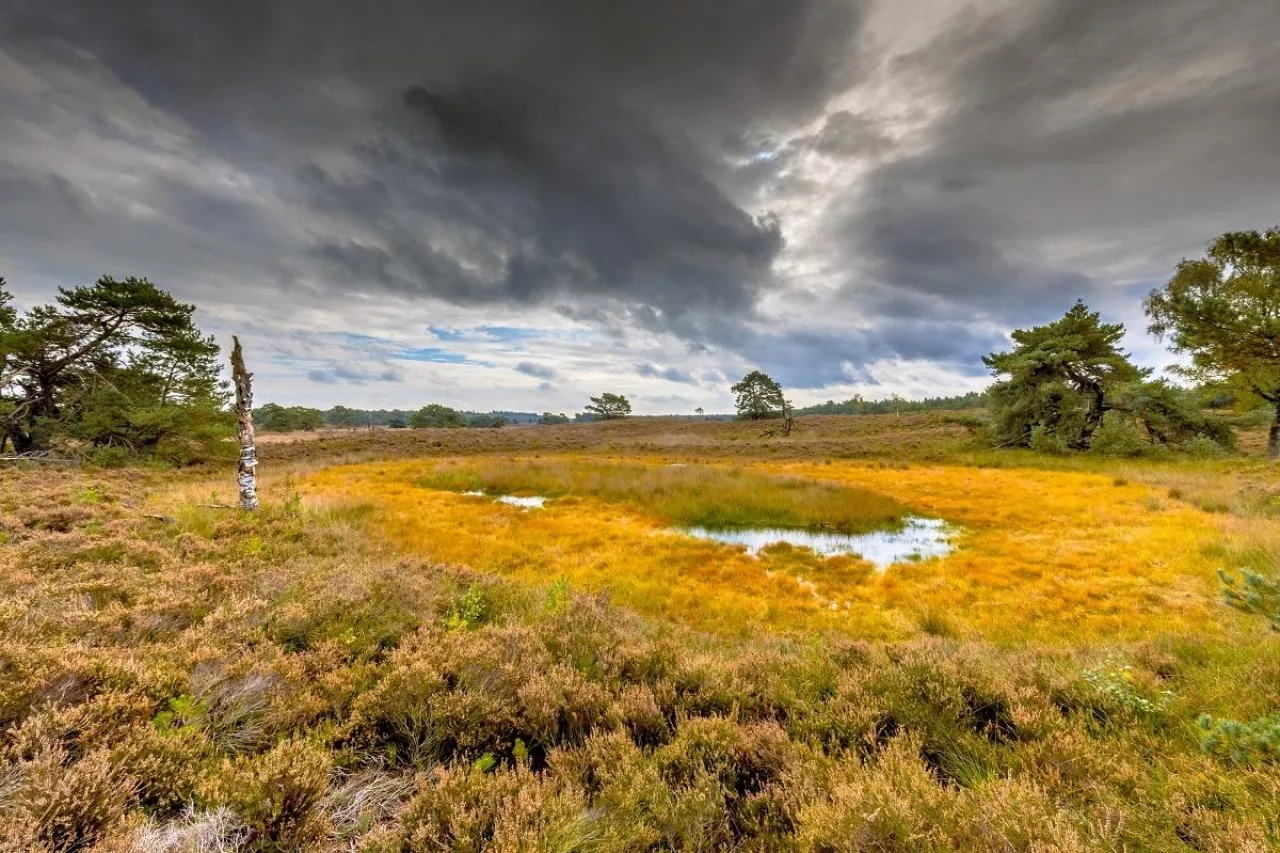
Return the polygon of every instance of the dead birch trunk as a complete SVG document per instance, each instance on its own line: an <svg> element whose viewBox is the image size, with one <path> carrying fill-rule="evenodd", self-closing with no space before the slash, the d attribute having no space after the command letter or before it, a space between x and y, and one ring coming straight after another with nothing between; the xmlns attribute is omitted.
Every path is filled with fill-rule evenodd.
<svg viewBox="0 0 1280 853"><path fill-rule="evenodd" d="M252 417L252 374L246 370L241 347L237 337L233 336L233 348L231 359L236 398L235 408L237 420L240 453L237 468L240 508L251 512L258 508L256 473L257 464L255 435Z"/></svg>

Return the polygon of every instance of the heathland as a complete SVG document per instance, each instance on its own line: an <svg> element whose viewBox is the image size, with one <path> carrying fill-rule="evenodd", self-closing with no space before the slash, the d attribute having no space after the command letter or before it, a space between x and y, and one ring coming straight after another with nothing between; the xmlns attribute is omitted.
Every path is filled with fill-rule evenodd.
<svg viewBox="0 0 1280 853"><path fill-rule="evenodd" d="M227 509L236 488L227 471L9 470L0 479L0 850L491 851L1265 851L1280 844L1280 646L1268 616L1226 604L1223 583L1261 607L1280 568L1280 468L1260 457L1262 436L1243 434L1240 455L1127 460L983 449L969 438L963 416L800 417L794 435L763 437L760 423L644 420L518 428L329 434L263 444L263 508L255 515ZM911 515L942 519L955 530L952 554L888 566L782 546L756 554L678 534L683 525L784 527L852 533L894 528ZM497 502L498 495L548 497L540 510Z"/></svg>

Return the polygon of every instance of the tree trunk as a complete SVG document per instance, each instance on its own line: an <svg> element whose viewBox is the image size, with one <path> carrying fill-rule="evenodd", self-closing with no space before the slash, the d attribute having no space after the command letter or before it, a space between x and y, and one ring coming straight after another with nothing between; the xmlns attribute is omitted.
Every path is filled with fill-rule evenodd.
<svg viewBox="0 0 1280 853"><path fill-rule="evenodd" d="M1093 401L1086 415L1079 444L1082 449L1087 448L1092 435L1101 424L1107 408L1104 388L1099 384L1094 384L1087 389L1093 394Z"/></svg>
<svg viewBox="0 0 1280 853"><path fill-rule="evenodd" d="M1268 456L1272 459L1280 459L1280 400L1274 404L1275 408L1275 414L1270 428L1268 446Z"/></svg>
<svg viewBox="0 0 1280 853"><path fill-rule="evenodd" d="M252 417L252 374L246 370L241 347L237 337L233 336L233 349L231 358L236 398L235 408L237 420L240 449L237 471L240 507L244 510L251 511L258 509L256 474L257 463L254 428Z"/></svg>

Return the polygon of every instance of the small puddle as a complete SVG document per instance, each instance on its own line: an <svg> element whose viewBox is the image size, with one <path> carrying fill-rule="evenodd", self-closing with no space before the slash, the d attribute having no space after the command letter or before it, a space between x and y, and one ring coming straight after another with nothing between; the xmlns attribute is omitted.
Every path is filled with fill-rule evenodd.
<svg viewBox="0 0 1280 853"><path fill-rule="evenodd" d="M503 495L493 498L497 502L528 509L533 508L543 508L547 498L543 496L532 496L524 497L509 495ZM483 491L466 491L461 494L468 496L473 496L488 497Z"/></svg>
<svg viewBox="0 0 1280 853"><path fill-rule="evenodd" d="M879 531L863 534L826 533L784 528L762 528L743 530L716 530L698 527L678 528L679 533L727 544L745 546L753 555L772 544L785 543L810 549L821 556L854 555L873 563L882 571L894 564L945 556L955 550L950 540L956 531L940 518L905 517L903 529L895 531Z"/></svg>

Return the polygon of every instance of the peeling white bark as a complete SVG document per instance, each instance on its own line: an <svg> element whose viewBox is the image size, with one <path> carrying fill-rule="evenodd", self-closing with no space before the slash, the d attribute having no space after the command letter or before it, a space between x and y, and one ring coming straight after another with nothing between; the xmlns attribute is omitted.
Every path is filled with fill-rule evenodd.
<svg viewBox="0 0 1280 853"><path fill-rule="evenodd" d="M236 397L235 409L237 418L239 444L241 449L237 467L237 477L240 506L243 510L253 511L258 508L256 477L257 458L254 427L252 417L252 374L246 370L241 347L237 337L233 336L232 368Z"/></svg>

